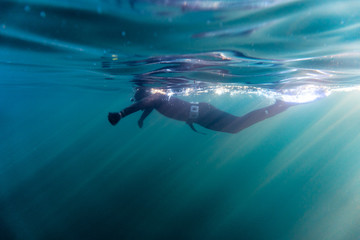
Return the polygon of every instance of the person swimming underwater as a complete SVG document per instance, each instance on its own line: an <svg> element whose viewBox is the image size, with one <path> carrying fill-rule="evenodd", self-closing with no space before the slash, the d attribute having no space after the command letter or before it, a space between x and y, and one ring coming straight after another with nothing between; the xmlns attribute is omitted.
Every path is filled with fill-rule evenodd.
<svg viewBox="0 0 360 240"><path fill-rule="evenodd" d="M141 129L145 119L154 109L163 115L169 118L185 122L196 132L198 132L193 125L195 123L205 128L216 131L230 133L237 133L259 122L276 115L284 111L290 107L296 105L296 103L288 103L277 99L274 104L260 109L255 110L239 117L220 110L208 103L202 102L188 102L175 97L170 97L164 94L158 93L151 93L142 88L138 88L134 96L135 103L124 109L119 112L110 112L108 115L108 119L111 124L115 125L123 118L142 109L143 113L138 121L138 125Z"/></svg>

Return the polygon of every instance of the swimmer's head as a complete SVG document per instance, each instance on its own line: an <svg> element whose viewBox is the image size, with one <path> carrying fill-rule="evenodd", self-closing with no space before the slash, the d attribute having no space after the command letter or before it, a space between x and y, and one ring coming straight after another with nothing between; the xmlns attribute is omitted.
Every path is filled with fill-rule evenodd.
<svg viewBox="0 0 360 240"><path fill-rule="evenodd" d="M146 88L137 88L136 90L133 98L131 98L131 101L135 102L139 101L148 96L151 95L150 91L145 89Z"/></svg>

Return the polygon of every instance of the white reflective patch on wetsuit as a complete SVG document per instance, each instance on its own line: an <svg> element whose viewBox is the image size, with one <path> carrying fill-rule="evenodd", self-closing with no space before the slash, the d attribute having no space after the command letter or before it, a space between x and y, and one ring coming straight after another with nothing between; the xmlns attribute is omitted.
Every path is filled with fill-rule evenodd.
<svg viewBox="0 0 360 240"><path fill-rule="evenodd" d="M192 102L190 108L189 116L189 120L193 120L198 118L199 114L199 106L198 104L200 103L196 102Z"/></svg>

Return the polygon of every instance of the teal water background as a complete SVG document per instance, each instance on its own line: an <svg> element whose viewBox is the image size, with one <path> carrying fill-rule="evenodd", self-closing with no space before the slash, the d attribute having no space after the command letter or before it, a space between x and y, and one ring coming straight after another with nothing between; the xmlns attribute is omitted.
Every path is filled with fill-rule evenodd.
<svg viewBox="0 0 360 240"><path fill-rule="evenodd" d="M356 1L253 1L189 1L185 7L184 1L28 1L0 1L0 130L2 137L0 148L0 239L284 239L322 239L357 240L360 235L360 178L359 75L360 64L359 17L360 4ZM107 112L120 110L129 105L134 85L143 84L150 88L176 92L177 96L188 101L205 101L237 116L270 104L277 98L283 98L287 91L294 91L299 100L305 92L296 90L310 86L327 93L327 97L291 108L285 112L234 135L215 132L198 127L205 135L196 134L184 123L168 119L155 112L146 119L143 129L137 127L138 114L130 115L113 128L107 121Z"/></svg>

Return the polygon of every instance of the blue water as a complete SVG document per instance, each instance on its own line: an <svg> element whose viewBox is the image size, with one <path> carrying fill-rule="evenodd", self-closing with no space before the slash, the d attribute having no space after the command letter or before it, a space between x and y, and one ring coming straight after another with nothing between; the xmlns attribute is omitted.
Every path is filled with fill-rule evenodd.
<svg viewBox="0 0 360 240"><path fill-rule="evenodd" d="M0 7L0 166L0 239L194 239L355 240L360 238L360 128L358 122L360 115L359 97L360 81L360 1L345 1L241 0L235 1L121 0L0 0ZM154 112L146 120L142 129L137 127L138 113L129 116L114 127L107 122L107 112L120 110L131 104L129 100L138 86L190 101L203 101L238 116L271 104L278 100L302 103L236 134L220 133L196 126L204 135L193 132L185 123L172 120Z"/></svg>

